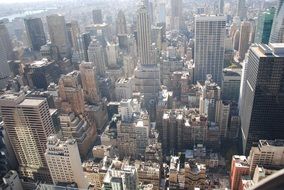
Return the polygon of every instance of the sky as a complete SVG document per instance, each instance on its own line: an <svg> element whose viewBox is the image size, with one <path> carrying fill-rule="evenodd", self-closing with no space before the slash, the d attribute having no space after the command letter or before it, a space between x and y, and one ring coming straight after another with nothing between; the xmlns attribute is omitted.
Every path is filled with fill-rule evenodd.
<svg viewBox="0 0 284 190"><path fill-rule="evenodd" d="M0 0L0 4L7 4L16 3L31 2L38 2L49 1L51 0Z"/></svg>

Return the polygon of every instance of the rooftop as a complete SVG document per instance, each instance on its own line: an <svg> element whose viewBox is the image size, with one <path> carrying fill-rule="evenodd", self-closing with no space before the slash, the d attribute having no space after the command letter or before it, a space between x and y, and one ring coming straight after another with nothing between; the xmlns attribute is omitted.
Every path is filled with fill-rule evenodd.
<svg viewBox="0 0 284 190"><path fill-rule="evenodd" d="M46 100L42 99L25 99L21 104L20 102L20 106L34 106L35 107L40 105Z"/></svg>

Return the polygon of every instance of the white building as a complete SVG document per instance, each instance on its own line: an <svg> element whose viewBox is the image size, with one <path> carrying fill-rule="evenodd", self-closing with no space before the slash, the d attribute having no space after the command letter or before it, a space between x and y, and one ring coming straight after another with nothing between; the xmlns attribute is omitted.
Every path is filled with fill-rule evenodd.
<svg viewBox="0 0 284 190"><path fill-rule="evenodd" d="M132 97L133 91L133 78L119 78L115 83L115 93L117 101L119 101L123 99L130 99Z"/></svg>
<svg viewBox="0 0 284 190"><path fill-rule="evenodd" d="M48 165L53 182L55 185L59 183L76 183L79 188L87 188L88 186L86 179L84 177L83 169L81 165L81 160L76 140L74 139L69 139L64 142L59 139L56 135L49 137L47 141L47 147L45 155Z"/></svg>
<svg viewBox="0 0 284 190"><path fill-rule="evenodd" d="M96 40L92 40L90 44L89 43L88 51L88 55L89 61L94 63L96 67L97 74L102 75L104 75L106 70L106 62L105 51L103 49L102 45Z"/></svg>
<svg viewBox="0 0 284 190"><path fill-rule="evenodd" d="M118 43L108 43L106 47L106 51L108 60L108 67L111 68L116 68L118 67L117 63L118 63L119 50L119 46Z"/></svg>
<svg viewBox="0 0 284 190"><path fill-rule="evenodd" d="M221 80L223 68L225 48L226 26L226 16L216 16L196 15L195 18L195 38L194 49L195 73L196 71L195 78L196 81L206 81L206 74L211 74L216 82L220 85L221 84Z"/></svg>

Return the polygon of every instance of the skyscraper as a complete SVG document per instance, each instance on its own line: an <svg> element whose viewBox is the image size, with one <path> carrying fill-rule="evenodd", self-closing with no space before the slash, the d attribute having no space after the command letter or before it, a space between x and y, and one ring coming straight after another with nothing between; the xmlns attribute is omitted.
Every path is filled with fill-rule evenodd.
<svg viewBox="0 0 284 190"><path fill-rule="evenodd" d="M54 14L46 17L49 33L50 39L52 43L52 44L56 45L60 53L61 57L61 58L68 57L70 53L70 44L68 40L67 33L66 24L65 19L63 15L55 14Z"/></svg>
<svg viewBox="0 0 284 190"><path fill-rule="evenodd" d="M195 18L195 45L194 49L195 67L195 81L206 81L206 74L211 74L213 79L217 84L221 85L221 81L223 68L225 47L225 38L226 18L223 16L211 16L197 15Z"/></svg>
<svg viewBox="0 0 284 190"><path fill-rule="evenodd" d="M81 61L89 61L89 59L88 48L92 40L91 37L90 33L87 32L82 34L78 37L78 40L77 38L78 43L80 56Z"/></svg>
<svg viewBox="0 0 284 190"><path fill-rule="evenodd" d="M12 44L7 28L4 23L3 24L0 20L0 39L2 42L3 47L1 48L4 48L0 51L3 51L5 53L7 61L8 60L12 60L14 58L13 53L13 48Z"/></svg>
<svg viewBox="0 0 284 190"><path fill-rule="evenodd" d="M242 20L246 19L247 11L246 4L246 0L238 0L237 15Z"/></svg>
<svg viewBox="0 0 284 190"><path fill-rule="evenodd" d="M149 18L147 10L145 6L143 6L138 10L137 21L137 26L138 44L138 50L140 62L142 65L151 64L152 64L150 58L151 39L151 31Z"/></svg>
<svg viewBox="0 0 284 190"><path fill-rule="evenodd" d="M24 97L26 96L22 93L10 93L8 92L0 97L0 107L3 118L4 123L4 127L6 130L17 159L19 164L19 171L21 176L37 181L37 180L50 182L51 180L50 175L44 155L46 149L47 137L55 132L47 101L45 99L33 98L29 99Z"/></svg>
<svg viewBox="0 0 284 190"><path fill-rule="evenodd" d="M219 0L219 14L224 14L224 0Z"/></svg>
<svg viewBox="0 0 284 190"><path fill-rule="evenodd" d="M274 19L271 33L270 38L270 43L284 43L284 0L278 0L278 6L275 15Z"/></svg>
<svg viewBox="0 0 284 190"><path fill-rule="evenodd" d="M77 21L72 21L67 23L66 24L67 34L68 40L70 44L70 46L76 50L79 50L79 47L77 38L80 33L80 29Z"/></svg>
<svg viewBox="0 0 284 190"><path fill-rule="evenodd" d="M0 89L3 89L6 85L6 84L11 72L10 73L10 69L7 61L7 56L4 42L0 37Z"/></svg>
<svg viewBox="0 0 284 190"><path fill-rule="evenodd" d="M95 103L99 101L100 99L98 92L96 76L96 73L95 64L91 62L83 62L79 65L80 71L81 79L85 97L88 103Z"/></svg>
<svg viewBox="0 0 284 190"><path fill-rule="evenodd" d="M252 145L257 144L259 139L264 139L271 140L284 138L284 131L283 127L284 119L284 79L284 63L283 65L284 57L284 44L272 44L268 45L257 45L250 48L249 52L248 61L245 65L244 71L244 75L242 79L242 87L240 95L240 106L241 125L243 148L243 150L247 155Z"/></svg>
<svg viewBox="0 0 284 190"><path fill-rule="evenodd" d="M249 43L251 31L251 26L250 22L246 21L243 21L241 25L240 33L239 46L238 53L238 57L240 61L243 61L247 52L249 48Z"/></svg>
<svg viewBox="0 0 284 190"><path fill-rule="evenodd" d="M127 34L127 28L125 16L122 10L121 9L118 13L116 21L116 29L117 35L126 34Z"/></svg>
<svg viewBox="0 0 284 190"><path fill-rule="evenodd" d="M88 55L89 61L94 63L96 67L97 74L101 75L105 75L106 67L106 59L104 50L102 46L99 41L94 39L95 40L92 40L88 48Z"/></svg>
<svg viewBox="0 0 284 190"><path fill-rule="evenodd" d="M183 1L181 0L170 0L170 16L169 14L170 18L170 25L169 29L172 30L179 30L182 24L182 8L183 4L182 6Z"/></svg>
<svg viewBox="0 0 284 190"><path fill-rule="evenodd" d="M102 10L100 9L96 9L92 11L93 19L93 23L96 24L102 24L103 22Z"/></svg>
<svg viewBox="0 0 284 190"><path fill-rule="evenodd" d="M56 186L59 183L64 183L71 184L75 182L78 188L82 188L87 189L88 185L87 181L84 176L83 169L81 165L81 160L79 152L77 143L75 139L67 139L65 142L60 140L56 135L53 135L47 138L47 147L45 155L47 162L51 175L53 182Z"/></svg>
<svg viewBox="0 0 284 190"><path fill-rule="evenodd" d="M256 27L255 38L254 43L263 43L268 44L269 42L272 26L275 13L275 8L273 7L264 12L260 12L258 16L257 26Z"/></svg>
<svg viewBox="0 0 284 190"><path fill-rule="evenodd" d="M46 39L43 26L42 20L39 18L26 18L28 19L24 19L26 31L28 38L30 47L35 51L40 51L41 46L45 45L46 43Z"/></svg>

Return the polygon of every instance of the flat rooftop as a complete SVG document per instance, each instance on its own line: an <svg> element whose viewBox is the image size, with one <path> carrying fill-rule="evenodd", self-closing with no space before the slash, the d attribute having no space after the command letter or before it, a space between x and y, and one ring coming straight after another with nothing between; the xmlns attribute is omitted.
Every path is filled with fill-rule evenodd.
<svg viewBox="0 0 284 190"><path fill-rule="evenodd" d="M36 107L42 104L45 100L43 99L25 99L21 104L20 102L20 106L25 106L23 107L30 106Z"/></svg>

